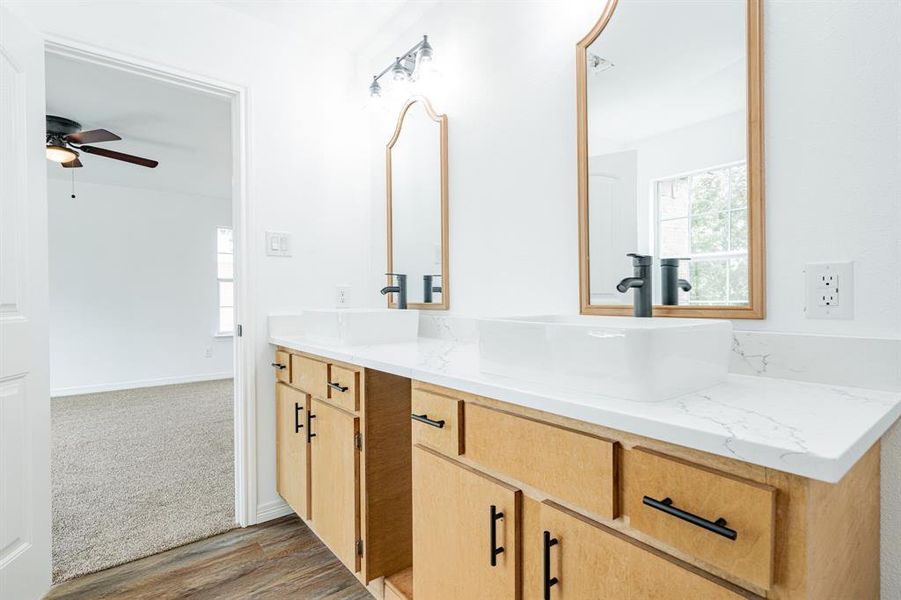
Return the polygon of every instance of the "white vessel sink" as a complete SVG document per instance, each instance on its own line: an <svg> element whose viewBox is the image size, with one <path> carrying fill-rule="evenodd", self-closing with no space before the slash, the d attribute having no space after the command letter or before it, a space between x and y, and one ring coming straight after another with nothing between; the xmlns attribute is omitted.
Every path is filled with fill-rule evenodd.
<svg viewBox="0 0 901 600"><path fill-rule="evenodd" d="M591 392L638 401L656 401L704 389L721 381L727 374L731 343L732 322L718 320L547 315L543 316L485 319L480 320L480 363L482 372L553 384L561 388Z"/></svg>
<svg viewBox="0 0 901 600"><path fill-rule="evenodd" d="M269 316L269 332L271 337L294 337L313 344L348 346L396 343L415 341L418 335L419 313L415 310L361 309L305 309L297 314Z"/></svg>

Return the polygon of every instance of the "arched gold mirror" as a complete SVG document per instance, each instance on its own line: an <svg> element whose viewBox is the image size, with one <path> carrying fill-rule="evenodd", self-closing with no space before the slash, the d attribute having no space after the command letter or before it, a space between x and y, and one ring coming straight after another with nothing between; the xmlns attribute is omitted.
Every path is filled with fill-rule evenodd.
<svg viewBox="0 0 901 600"><path fill-rule="evenodd" d="M407 101L401 109L395 130L386 147L387 233L387 272L406 275L408 307L420 309L447 309L449 305L448 202L447 116L437 113L426 97L416 96ZM389 296L389 307L396 307L396 301Z"/></svg>
<svg viewBox="0 0 901 600"><path fill-rule="evenodd" d="M652 256L652 297L655 316L763 319L764 315L764 226L762 24L762 0L610 0L596 24L577 45L578 168L580 301L582 314L631 315L634 290L617 284L634 273L628 253Z"/></svg>

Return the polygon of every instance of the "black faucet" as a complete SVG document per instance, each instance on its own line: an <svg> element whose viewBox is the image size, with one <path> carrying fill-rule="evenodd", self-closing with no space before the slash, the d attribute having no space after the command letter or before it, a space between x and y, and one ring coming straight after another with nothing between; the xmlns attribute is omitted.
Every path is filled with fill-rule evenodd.
<svg viewBox="0 0 901 600"><path fill-rule="evenodd" d="M390 293L394 293L398 294L396 303L398 309L407 309L407 278L406 274L386 273L386 275L396 277L397 281L397 285L391 286L386 286L379 291L383 295Z"/></svg>
<svg viewBox="0 0 901 600"><path fill-rule="evenodd" d="M624 293L631 289L635 290L633 296L634 304L633 313L634 317L651 317L653 308L652 281L651 273L652 257L635 253L626 254L633 259L633 277L628 277L622 280L616 287L619 292Z"/></svg>
<svg viewBox="0 0 901 600"><path fill-rule="evenodd" d="M690 260L690 258L661 258L660 262L661 272L661 300L663 305L677 306L679 303L679 290L689 292L692 288L691 283L684 279L678 278L679 262L685 260Z"/></svg>
<svg viewBox="0 0 901 600"><path fill-rule="evenodd" d="M433 275L423 275L423 303L433 303L433 293L441 293L442 289L441 286L435 286L433 282L435 278L440 278L441 274L437 274Z"/></svg>

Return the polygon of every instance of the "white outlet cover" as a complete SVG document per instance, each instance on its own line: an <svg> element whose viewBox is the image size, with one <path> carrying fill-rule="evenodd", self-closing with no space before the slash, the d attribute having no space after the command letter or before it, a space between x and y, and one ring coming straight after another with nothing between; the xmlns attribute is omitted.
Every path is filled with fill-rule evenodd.
<svg viewBox="0 0 901 600"><path fill-rule="evenodd" d="M830 263L810 263L805 266L805 317L812 319L853 319L854 315L853 304L853 262L834 262Z"/></svg>
<svg viewBox="0 0 901 600"><path fill-rule="evenodd" d="M350 304L350 295L351 285L335 285L335 302L336 308L347 308Z"/></svg>

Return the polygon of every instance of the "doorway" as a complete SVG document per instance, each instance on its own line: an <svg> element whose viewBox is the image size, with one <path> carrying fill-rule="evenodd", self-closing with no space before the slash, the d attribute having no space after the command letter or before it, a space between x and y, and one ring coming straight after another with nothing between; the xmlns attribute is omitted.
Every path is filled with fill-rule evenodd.
<svg viewBox="0 0 901 600"><path fill-rule="evenodd" d="M57 43L46 44L47 113L79 122L84 130L104 128L123 138L94 146L160 161L153 169L81 151L81 168L66 168L48 161L48 205L50 260L50 312L54 581L58 581L139 558L249 522L250 491L246 465L252 464L248 384L252 353L240 336L247 264L242 253L246 216L243 188L243 91Z"/></svg>

